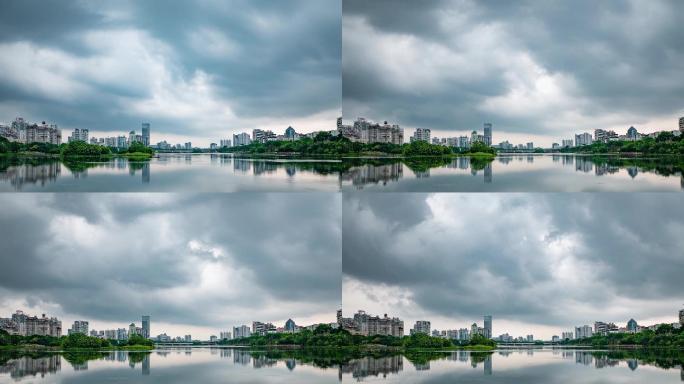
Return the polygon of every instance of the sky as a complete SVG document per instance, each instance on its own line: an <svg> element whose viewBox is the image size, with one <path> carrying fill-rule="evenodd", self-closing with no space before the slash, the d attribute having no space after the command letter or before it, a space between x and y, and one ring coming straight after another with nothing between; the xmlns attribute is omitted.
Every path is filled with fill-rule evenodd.
<svg viewBox="0 0 684 384"><path fill-rule="evenodd" d="M361 116L378 121L388 120L406 127L406 138L418 127L431 128L435 137L463 135L476 129L481 133L485 122L493 123L493 143L508 140L514 144L530 142L546 146L582 132L593 132L595 128L612 129L622 135L632 125L642 132L678 129L678 118L684 115L684 41L684 3L678 0L552 1L525 0L515 1L436 0L428 2L405 0L343 0L343 111L346 122Z"/></svg>
<svg viewBox="0 0 684 384"><path fill-rule="evenodd" d="M140 133L143 121L151 123L151 142L163 140L178 144L190 140L197 145L207 145L240 132L251 132L253 128L272 129L281 135L289 125L301 132L335 128L335 120L341 113L341 5L339 0L196 0L91 2L84 0L3 0L0 24L0 122L8 123L19 115L33 122L45 121L56 124L63 129L64 140L74 128L89 128L92 136L127 134L131 129Z"/></svg>
<svg viewBox="0 0 684 384"><path fill-rule="evenodd" d="M61 320L64 334L75 320L88 320L92 330L115 329L135 322L139 327L142 315L151 315L151 334L155 336L164 332L173 337L189 334L199 340L243 324L251 326L253 321L272 322L281 328L289 317L299 325L335 321L335 314L341 303L341 196L336 194L71 194L3 194L0 198L3 213L0 217L2 260L0 271L0 317L7 317L19 309L31 315L57 316Z"/></svg>
<svg viewBox="0 0 684 384"><path fill-rule="evenodd" d="M514 337L532 334L538 339L547 339L585 324L593 327L594 321L614 322L623 328L631 317L641 325L678 322L678 311L684 307L684 259L681 251L684 247L684 209L679 196L672 194L630 194L614 193L592 194L444 194L348 194L343 197L343 276L342 293L343 309L348 317L360 309L372 314L401 317L407 334L417 320L428 320L438 330L468 328L475 321L481 327L484 315L493 315L493 336L508 333Z"/></svg>

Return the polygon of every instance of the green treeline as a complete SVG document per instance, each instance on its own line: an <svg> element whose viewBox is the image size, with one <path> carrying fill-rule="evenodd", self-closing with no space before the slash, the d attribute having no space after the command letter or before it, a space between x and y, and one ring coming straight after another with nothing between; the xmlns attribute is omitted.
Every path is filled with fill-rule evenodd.
<svg viewBox="0 0 684 384"><path fill-rule="evenodd" d="M439 145L435 145L421 141L400 145L388 143L374 143L366 144L352 141L340 135L334 136L326 132L321 132L314 138L304 138L294 141L268 141L264 143L252 143L248 145L236 147L222 147L218 152L235 153L244 153L252 155L269 154L323 155L332 156L374 154L400 156L446 156L459 153L468 154L495 155L495 150L481 143L475 143L470 149L459 152L458 149Z"/></svg>
<svg viewBox="0 0 684 384"><path fill-rule="evenodd" d="M684 329L674 329L671 325L660 325L656 331L646 330L635 333L619 333L604 335L595 335L589 338L578 339L574 340L566 340L561 344L574 345L591 345L595 347L639 346L653 348L684 348Z"/></svg>
<svg viewBox="0 0 684 384"><path fill-rule="evenodd" d="M670 132L662 132L655 138L646 138L634 141L610 141L606 143L599 142L595 142L589 145L578 147L561 149L561 152L584 153L600 154L615 153L637 153L659 155L684 155L684 144L683 135L676 137Z"/></svg>
<svg viewBox="0 0 684 384"><path fill-rule="evenodd" d="M135 142L126 149L118 149L94 144L90 144L83 141L75 141L58 145L46 143L29 143L11 142L4 138L0 138L0 154L42 153L46 155L58 155L64 157L96 157L107 156L113 154L121 154L131 156L144 157L148 157L155 153L152 148L147 147L141 143Z"/></svg>
<svg viewBox="0 0 684 384"><path fill-rule="evenodd" d="M219 341L220 344L229 345L246 345L254 347L275 346L326 347L369 347L374 346L395 347L401 349L431 348L435 349L444 348L470 347L483 348L493 348L497 346L494 341L478 336L466 342L461 343L447 339L422 334L400 337L377 335L373 336L353 335L348 331L340 329L334 329L327 325L321 325L313 331L305 330L295 333L275 333L264 335L255 335L245 338Z"/></svg>
<svg viewBox="0 0 684 384"><path fill-rule="evenodd" d="M69 349L104 349L113 348L136 349L151 349L155 346L153 342L138 335L134 335L127 340L112 340L102 339L81 334L73 334L66 336L57 337L51 336L41 336L35 335L31 336L11 335L4 330L0 330L0 347L12 348L15 347L45 347Z"/></svg>

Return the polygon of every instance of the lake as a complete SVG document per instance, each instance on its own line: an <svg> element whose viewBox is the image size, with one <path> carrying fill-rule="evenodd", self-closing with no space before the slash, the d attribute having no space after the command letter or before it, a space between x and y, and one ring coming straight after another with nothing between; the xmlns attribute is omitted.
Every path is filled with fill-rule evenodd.
<svg viewBox="0 0 684 384"><path fill-rule="evenodd" d="M238 382L267 383L295 382L300 383L368 382L439 383L465 382L472 383L617 383L679 383L684 381L684 372L682 365L683 352L598 351L558 349L505 349L489 352L450 351L381 356L347 356L340 352L322 352L318 354L299 351L250 351L243 349L219 348L188 348L161 349L149 352L34 353L27 354L0 352L0 383L22 382L57 383L88 383L92 382L127 383L136 382L169 384L195 382L208 383Z"/></svg>
<svg viewBox="0 0 684 384"><path fill-rule="evenodd" d="M431 192L560 192L605 191L633 192L640 191L684 191L683 159L598 157L575 155L501 155L492 160L463 157L450 159L434 158L404 159L348 159L338 160L302 159L256 159L236 158L229 154L162 154L148 161L130 161L124 158L90 161L61 161L54 159L0 157L0 191L9 192L173 192L306 191Z"/></svg>

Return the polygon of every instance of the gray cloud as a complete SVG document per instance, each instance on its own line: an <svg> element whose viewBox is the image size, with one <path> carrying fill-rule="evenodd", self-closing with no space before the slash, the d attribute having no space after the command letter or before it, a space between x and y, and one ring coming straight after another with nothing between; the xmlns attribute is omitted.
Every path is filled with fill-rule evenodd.
<svg viewBox="0 0 684 384"><path fill-rule="evenodd" d="M429 317L479 319L483 313L493 313L497 318L521 323L565 326L598 320L623 322L632 317L639 319L673 317L682 300L684 261L681 257L683 221L680 200L676 195L648 194L583 194L517 195L402 194L393 196L349 195L343 199L343 274L349 285L343 287L344 302L375 302L380 292L393 301L391 292L408 297L396 299L406 305L396 305L396 311L414 320L415 313L424 313ZM413 212L404 222L394 214L405 206L425 205L429 209ZM365 291L374 293L362 300L356 300ZM352 310L373 308L345 308L348 312Z"/></svg>
<svg viewBox="0 0 684 384"><path fill-rule="evenodd" d="M3 213L0 222L2 229L3 258L0 270L0 306L6 315L18 305L38 306L34 310L50 308L69 319L81 317L94 321L125 322L150 312L157 322L213 327L222 327L259 320L283 321L289 318L318 318L325 314L331 319L340 301L341 267L340 197L321 194L255 195L230 194L202 195L13 194L0 196Z"/></svg>
<svg viewBox="0 0 684 384"><path fill-rule="evenodd" d="M340 108L341 9L338 2L302 0L280 1L209 0L157 2L153 1L134 2L128 1L95 5L81 1L10 1L3 3L0 18L0 43L5 57L0 62L0 119L8 121L19 115L29 118L54 121L66 128L85 127L99 131L122 132L139 127L142 121L150 121L159 140L166 135L214 139L228 135L230 131L249 130L258 127L279 127L300 122L300 129L312 129L325 120L331 125Z"/></svg>
<svg viewBox="0 0 684 384"><path fill-rule="evenodd" d="M682 114L681 100L684 93L684 82L678 74L683 71L684 32L680 28L684 6L681 2L664 0L650 1L641 0L604 2L523 1L519 2L494 1L442 0L429 3L345 0L343 8L343 111L348 120L360 115L377 119L391 119L410 127L420 126L445 131L465 131L480 128L485 121L494 122L495 130L541 137L566 137L574 132L613 127L623 133L630 124L647 131L659 129L676 129L676 117Z"/></svg>

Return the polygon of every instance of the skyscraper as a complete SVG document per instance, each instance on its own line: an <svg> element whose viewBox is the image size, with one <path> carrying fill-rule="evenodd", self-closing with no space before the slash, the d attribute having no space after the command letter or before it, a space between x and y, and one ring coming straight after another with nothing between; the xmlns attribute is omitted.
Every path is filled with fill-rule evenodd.
<svg viewBox="0 0 684 384"><path fill-rule="evenodd" d="M142 142L145 146L149 146L150 144L150 123L142 123Z"/></svg>
<svg viewBox="0 0 684 384"><path fill-rule="evenodd" d="M484 335L487 339L492 337L492 316L490 315L485 315L484 318Z"/></svg>
<svg viewBox="0 0 684 384"><path fill-rule="evenodd" d="M684 309L681 309L679 312L679 322L683 327L684 325Z"/></svg>
<svg viewBox="0 0 684 384"><path fill-rule="evenodd" d="M82 321L76 320L68 331L68 334L73 334L78 333L86 335L88 335L88 331L89 325L88 321Z"/></svg>
<svg viewBox="0 0 684 384"><path fill-rule="evenodd" d="M484 142L487 146L491 146L492 144L492 124L490 123L484 123Z"/></svg>
<svg viewBox="0 0 684 384"><path fill-rule="evenodd" d="M424 321L418 320L420 321L416 321L413 328L410 332L412 335L421 333L424 334L429 335L430 333L431 324L430 321Z"/></svg>
<svg viewBox="0 0 684 384"><path fill-rule="evenodd" d="M148 315L143 315L142 318L142 328L143 332L142 336L145 338L149 338L150 336L150 316Z"/></svg>
<svg viewBox="0 0 684 384"><path fill-rule="evenodd" d="M680 117L679 122L679 130L682 132L684 132L684 117Z"/></svg>

